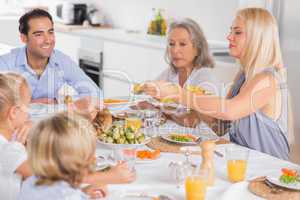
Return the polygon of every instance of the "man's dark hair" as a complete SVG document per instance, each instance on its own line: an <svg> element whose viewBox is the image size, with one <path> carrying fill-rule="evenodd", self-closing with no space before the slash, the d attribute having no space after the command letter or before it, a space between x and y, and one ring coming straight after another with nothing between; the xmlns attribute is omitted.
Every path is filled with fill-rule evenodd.
<svg viewBox="0 0 300 200"><path fill-rule="evenodd" d="M19 20L19 32L23 34L27 35L29 30L29 23L28 23L30 19L45 17L49 19L52 23L53 25L53 20L51 15L46 11L42 9L34 9L24 14Z"/></svg>

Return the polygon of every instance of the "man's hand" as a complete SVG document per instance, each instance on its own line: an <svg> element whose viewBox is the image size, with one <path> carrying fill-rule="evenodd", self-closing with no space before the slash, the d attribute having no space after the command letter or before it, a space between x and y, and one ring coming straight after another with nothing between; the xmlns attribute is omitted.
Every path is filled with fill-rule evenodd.
<svg viewBox="0 0 300 200"><path fill-rule="evenodd" d="M103 109L103 102L101 102L98 98L88 97L84 97L74 102L72 106L73 110L85 116L90 120L92 121L96 116L98 112L98 111Z"/></svg>

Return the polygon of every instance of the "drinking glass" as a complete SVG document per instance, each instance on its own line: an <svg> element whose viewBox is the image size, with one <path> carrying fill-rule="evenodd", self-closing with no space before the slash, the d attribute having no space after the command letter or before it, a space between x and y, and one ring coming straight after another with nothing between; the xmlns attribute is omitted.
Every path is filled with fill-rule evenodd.
<svg viewBox="0 0 300 200"><path fill-rule="evenodd" d="M208 171L206 170L202 170L198 169L191 175L186 177L185 182L185 188L186 196L186 200L204 200L205 198L206 193L208 176Z"/></svg>
<svg viewBox="0 0 300 200"><path fill-rule="evenodd" d="M169 166L171 170L171 177L175 180L176 184L176 187L179 188L183 184L186 177L187 176L191 173L192 173L193 170L191 166L186 164L187 163L182 162L178 161L180 162L171 162L169 165Z"/></svg>
<svg viewBox="0 0 300 200"><path fill-rule="evenodd" d="M240 148L232 148L232 147L226 149L227 169L227 173L228 179L232 182L239 182L245 180L246 173L247 167L247 163L249 154L249 150L248 149Z"/></svg>
<svg viewBox="0 0 300 200"><path fill-rule="evenodd" d="M136 117L129 117L125 119L125 126L126 128L130 128L135 131L138 131L142 126L142 120L140 118Z"/></svg>
<svg viewBox="0 0 300 200"><path fill-rule="evenodd" d="M122 161L126 162L128 165L129 169L134 170L135 170L136 154L136 147L127 147L125 148L115 148L113 151L113 158L115 162Z"/></svg>

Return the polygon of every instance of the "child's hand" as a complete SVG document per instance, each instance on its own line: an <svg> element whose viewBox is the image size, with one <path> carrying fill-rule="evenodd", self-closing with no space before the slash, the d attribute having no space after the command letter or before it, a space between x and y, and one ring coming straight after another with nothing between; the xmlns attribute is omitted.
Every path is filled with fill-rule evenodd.
<svg viewBox="0 0 300 200"><path fill-rule="evenodd" d="M82 189L82 191L88 195L91 199L94 199L103 198L107 196L107 186L102 184L98 185L97 184L93 185L90 185Z"/></svg>
<svg viewBox="0 0 300 200"><path fill-rule="evenodd" d="M110 175L112 184L113 183L128 183L132 182L136 179L136 175L135 170L130 170L126 162L121 162L123 163L119 163L115 166L111 168L108 172Z"/></svg>
<svg viewBox="0 0 300 200"><path fill-rule="evenodd" d="M16 129L14 135L15 133L15 137L14 140L19 142L24 145L26 144L29 131L30 130L32 126L32 122L30 121L25 122L21 127L20 127Z"/></svg>

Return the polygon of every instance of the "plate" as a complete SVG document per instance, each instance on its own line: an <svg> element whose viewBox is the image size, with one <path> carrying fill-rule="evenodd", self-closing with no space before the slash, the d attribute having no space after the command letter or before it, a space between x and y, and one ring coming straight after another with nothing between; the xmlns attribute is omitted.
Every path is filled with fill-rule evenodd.
<svg viewBox="0 0 300 200"><path fill-rule="evenodd" d="M281 173L275 173L271 175L269 175L266 177L269 182L275 185L285 188L293 190L300 190L300 184L299 182L295 183L288 184L284 183L282 183L279 179L281 175Z"/></svg>
<svg viewBox="0 0 300 200"><path fill-rule="evenodd" d="M107 147L111 149L116 149L121 148L119 149L124 148L128 148L137 147L145 145L151 141L151 138L146 136L145 135L145 139L143 143L137 144L120 144L108 143L101 141L98 139L97 138L97 143L98 143Z"/></svg>
<svg viewBox="0 0 300 200"><path fill-rule="evenodd" d="M198 137L194 135L190 134L184 134L172 133L170 134L161 135L161 139L162 138L167 141L170 142L178 144L187 145L196 145L199 143L195 142L199 137L198 135ZM194 141L188 142L174 140L170 137L173 135L179 135L193 137L194 139Z"/></svg>
<svg viewBox="0 0 300 200"><path fill-rule="evenodd" d="M226 190L221 197L219 195L218 199L223 200L244 199L242 200L266 200L251 193L248 189L249 182L245 181L243 181L241 182L235 183L233 184L227 189Z"/></svg>
<svg viewBox="0 0 300 200"><path fill-rule="evenodd" d="M139 158L136 154L136 163L139 164L145 164L154 162L160 159L161 157L161 152L160 152L158 157L157 157L153 159L149 159L147 158L143 159ZM144 151L144 150L148 151L152 151L152 152L155 150L143 149L139 149L138 151L137 149L137 153L139 151Z"/></svg>
<svg viewBox="0 0 300 200"><path fill-rule="evenodd" d="M104 99L104 105L110 109L114 110L113 111L117 109L117 110L121 110L129 108L129 107L137 104L138 102L145 101L145 99L141 97L135 96L122 96L118 97L108 98Z"/></svg>

